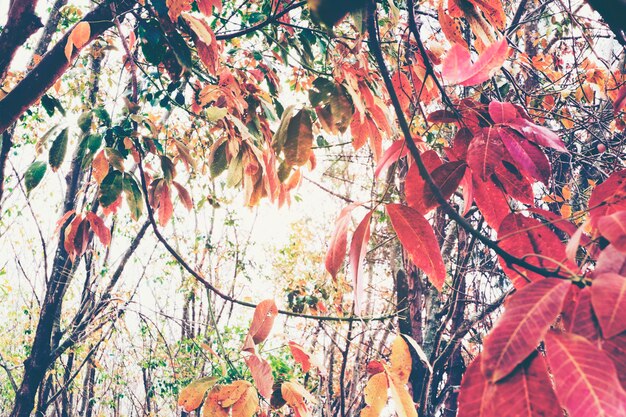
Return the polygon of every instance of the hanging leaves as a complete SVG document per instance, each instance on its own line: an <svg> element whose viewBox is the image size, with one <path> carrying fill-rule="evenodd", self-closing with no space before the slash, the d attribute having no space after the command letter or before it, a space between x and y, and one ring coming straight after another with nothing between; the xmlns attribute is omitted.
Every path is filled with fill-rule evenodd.
<svg viewBox="0 0 626 417"><path fill-rule="evenodd" d="M35 161L29 166L24 175L24 181L27 193L31 191L40 183L44 176L47 169L47 164L42 161Z"/></svg>
<svg viewBox="0 0 626 417"><path fill-rule="evenodd" d="M80 21L72 30L72 31L68 37L64 52L66 57L68 61L71 61L74 49L79 50L85 46L89 41L91 34L91 28L89 23L84 21Z"/></svg>
<svg viewBox="0 0 626 417"><path fill-rule="evenodd" d="M69 137L69 129L65 128L59 133L53 142L50 149L49 154L49 164L53 172L56 172L63 162L66 154Z"/></svg>
<svg viewBox="0 0 626 417"><path fill-rule="evenodd" d="M349 258L352 272L355 313L357 314L361 314L362 308L362 303L364 295L364 281L362 264L367 252L367 245L370 235L370 222L373 212L369 211L356 228L351 241Z"/></svg>
<svg viewBox="0 0 626 417"><path fill-rule="evenodd" d="M360 205L359 203L352 203L343 209L335 222L335 226L332 237L326 254L325 263L326 270L330 273L333 278L336 278L345 258L347 247L347 232L350 222L352 210Z"/></svg>
<svg viewBox="0 0 626 417"><path fill-rule="evenodd" d="M254 346L266 340L273 326L274 320L278 313L278 309L273 299L268 299L260 302L255 309L253 319L245 339L243 350L250 350L254 351Z"/></svg>

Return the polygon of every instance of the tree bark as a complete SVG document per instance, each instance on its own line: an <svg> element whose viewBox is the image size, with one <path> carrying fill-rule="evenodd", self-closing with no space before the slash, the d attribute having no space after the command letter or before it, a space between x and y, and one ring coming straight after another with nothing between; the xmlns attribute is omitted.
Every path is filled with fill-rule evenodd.
<svg viewBox="0 0 626 417"><path fill-rule="evenodd" d="M626 48L626 19L623 17L626 16L626 0L587 0L588 4L601 15L602 19L606 22L611 30L615 35L617 40Z"/></svg>
<svg viewBox="0 0 626 417"><path fill-rule="evenodd" d="M13 0L10 5L7 23L0 35L0 82L4 80L14 56L17 51L26 41L29 37L42 27L41 20L35 14L35 8L37 4L37 0Z"/></svg>
<svg viewBox="0 0 626 417"><path fill-rule="evenodd" d="M74 48L69 62L65 54L65 48L71 31L70 29L62 39L45 55L37 66L31 71L26 76L5 98L0 101L0 133L2 133L44 94L69 68L80 52L80 48ZM126 13L136 4L136 0L106 0L86 15L81 21L90 23L90 38L89 43L113 26L111 4L115 5L118 14Z"/></svg>

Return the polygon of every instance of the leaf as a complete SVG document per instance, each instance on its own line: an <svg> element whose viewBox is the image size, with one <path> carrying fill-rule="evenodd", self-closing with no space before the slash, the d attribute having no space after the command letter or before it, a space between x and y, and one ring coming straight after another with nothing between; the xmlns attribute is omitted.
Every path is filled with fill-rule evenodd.
<svg viewBox="0 0 626 417"><path fill-rule="evenodd" d="M269 400L273 390L274 380L271 366L268 361L260 357L256 354L245 353L244 358L246 364L250 370L257 390L264 397Z"/></svg>
<svg viewBox="0 0 626 417"><path fill-rule="evenodd" d="M501 0L469 0L469 2L480 8L491 25L501 31L505 30L506 22L506 16L503 5Z"/></svg>
<svg viewBox="0 0 626 417"><path fill-rule="evenodd" d="M183 11L191 11L191 4L192 0L166 0L166 5L168 9L168 14L172 22L176 23L176 22Z"/></svg>
<svg viewBox="0 0 626 417"><path fill-rule="evenodd" d="M310 354L306 352L303 346L293 341L288 342L291 353L296 362L300 364L303 372L308 373L311 367Z"/></svg>
<svg viewBox="0 0 626 417"><path fill-rule="evenodd" d="M103 220L94 213L88 211L86 217L89 222L91 228L100 241L104 246L109 246L111 239L111 234L110 229L106 227Z"/></svg>
<svg viewBox="0 0 626 417"><path fill-rule="evenodd" d="M421 362L432 374L433 369L426 354L420 345L410 336L405 334L401 334L401 335L407 343L409 345L410 349L416 356L418 361Z"/></svg>
<svg viewBox="0 0 626 417"><path fill-rule="evenodd" d="M343 209L335 222L335 228L326 254L325 263L326 270L330 273L333 278L336 278L345 258L347 247L347 230L350 223L350 215L353 209L360 205L359 203L352 203Z"/></svg>
<svg viewBox="0 0 626 417"><path fill-rule="evenodd" d="M417 210L423 210L423 205L424 191L426 184L420 173L416 163L413 163L408 170L405 179L405 191L407 204L411 207ZM428 172L433 172L437 167L441 166L442 162L438 154L433 149L420 154L425 167Z"/></svg>
<svg viewBox="0 0 626 417"><path fill-rule="evenodd" d="M458 417L493 417L493 404L492 399L494 391L482 372L481 356L478 356L469 366L464 374L461 382L461 386L458 398Z"/></svg>
<svg viewBox="0 0 626 417"><path fill-rule="evenodd" d="M577 287L572 286L564 304L565 306L562 315L565 331L580 335L591 341L595 341L600 339L600 328L598 327L597 320L592 310L591 295L591 287L586 287L582 290Z"/></svg>
<svg viewBox="0 0 626 417"><path fill-rule="evenodd" d="M478 175L482 181L487 181L501 163L506 153L504 144L497 128L485 128L480 135L477 136L471 141L467 151L467 162L471 169L474 175Z"/></svg>
<svg viewBox="0 0 626 417"><path fill-rule="evenodd" d="M444 199L449 199L459 186L467 168L467 164L463 161L455 161L445 163L436 168L431 172L431 176L435 184L439 189ZM438 201L434 195L432 190L428 185L424 185L423 197L421 207L413 207L422 213L426 213L439 205Z"/></svg>
<svg viewBox="0 0 626 417"><path fill-rule="evenodd" d="M102 181L100 185L99 200L103 207L107 207L113 204L117 200L120 195L122 191L122 173L116 170L110 172L106 176Z"/></svg>
<svg viewBox="0 0 626 417"><path fill-rule="evenodd" d="M123 179L123 183L122 183L124 194L125 192L126 201L129 207L132 219L136 221L140 218L143 210L144 204L143 195L136 181L130 176L126 175Z"/></svg>
<svg viewBox="0 0 626 417"><path fill-rule="evenodd" d="M175 181L172 182L172 183L176 189L179 197L184 206L187 210L191 210L193 208L193 204L191 196L188 190L184 188L181 184Z"/></svg>
<svg viewBox="0 0 626 417"><path fill-rule="evenodd" d="M439 247L433 229L426 219L418 212L410 207L398 204L388 204L386 208L390 218L393 227L402 245L407 252L411 261L427 275L431 283L441 292L446 276L446 270Z"/></svg>
<svg viewBox="0 0 626 417"><path fill-rule="evenodd" d="M255 415L259 408L259 399L256 391L254 387L250 384L245 381L237 381L235 382L247 383L246 388L239 398L232 406L232 417L251 417Z"/></svg>
<svg viewBox="0 0 626 417"><path fill-rule="evenodd" d="M443 61L442 72L443 77L450 85L459 84L465 86L471 86L479 84L491 78L495 73L504 63L508 56L508 46L506 37L503 37L500 41L496 41L484 50L479 56L476 63L472 64L469 51L461 45L455 43Z"/></svg>
<svg viewBox="0 0 626 417"><path fill-rule="evenodd" d="M520 213L510 213L502 222L498 230L498 239L500 247L512 255L538 267L549 269L554 269L560 266L565 262L571 269L576 270L577 266L566 260L565 246L554 232L537 220L526 217ZM504 271L518 289L531 282L545 279L542 275L517 266L513 269L500 257L500 263Z"/></svg>
<svg viewBox="0 0 626 417"><path fill-rule="evenodd" d="M392 372L386 367L387 372L388 382L391 394L391 397L395 405L395 410L398 416L399 417L418 417L416 408L405 384L400 378L400 377Z"/></svg>
<svg viewBox="0 0 626 417"><path fill-rule="evenodd" d="M109 171L109 163L105 155L105 151L101 150L94 158L92 162L92 172L93 176L98 184L101 184L104 179L107 175Z"/></svg>
<svg viewBox="0 0 626 417"><path fill-rule="evenodd" d="M619 250L612 245L608 245L599 255L594 273L594 275L597 275L605 273L615 273L622 276L626 276L626 253Z"/></svg>
<svg viewBox="0 0 626 417"><path fill-rule="evenodd" d="M491 179L483 181L476 175L472 175L472 186L473 195L476 205L485 219L488 225L495 229L497 229L510 212L507 198L503 190L496 185Z"/></svg>
<svg viewBox="0 0 626 417"><path fill-rule="evenodd" d="M381 158L378 162L376 169L374 174L376 178L380 177L380 174L391 166L395 162L408 154L408 149L406 145L404 140L398 140L393 142L391 146L387 149Z"/></svg>
<svg viewBox="0 0 626 417"><path fill-rule="evenodd" d="M597 224L599 232L616 248L622 251L626 251L626 211L619 211L606 216L599 217Z"/></svg>
<svg viewBox="0 0 626 417"><path fill-rule="evenodd" d="M591 219L592 226L596 226L598 221L601 217L609 215L616 212L626 210L626 170L614 171L604 182L594 188L588 201L589 215Z"/></svg>
<svg viewBox="0 0 626 417"><path fill-rule="evenodd" d="M296 417L310 417L311 413L307 403L315 403L315 398L300 384L294 381L286 381L281 386L281 395L286 402L293 410Z"/></svg>
<svg viewBox="0 0 626 417"><path fill-rule="evenodd" d="M68 141L69 137L69 129L65 128L59 133L53 142L50 149L49 154L49 164L54 172L56 172L63 162L66 154Z"/></svg>
<svg viewBox="0 0 626 417"><path fill-rule="evenodd" d="M80 49L84 46L89 42L91 29L89 22L81 21L73 28L67 40L64 52L68 61L70 61L73 53L74 48Z"/></svg>
<svg viewBox="0 0 626 417"><path fill-rule="evenodd" d="M391 347L390 364L389 371L397 377L398 381L404 384L408 383L412 365L412 361L410 351L408 346L401 335L397 335L394 339Z"/></svg>
<svg viewBox="0 0 626 417"><path fill-rule="evenodd" d="M40 183L44 176L47 169L47 164L42 161L35 161L29 166L24 175L24 181L27 193L36 187Z"/></svg>
<svg viewBox="0 0 626 417"><path fill-rule="evenodd" d="M550 130L542 126L539 126L524 118L518 118L505 123L510 127L516 130L529 140L541 146L551 148L564 153L567 153L568 151L564 144L557 134Z"/></svg>
<svg viewBox="0 0 626 417"><path fill-rule="evenodd" d="M510 103L494 100L489 103L489 114L494 123L505 123L509 121L519 117L519 115L514 105Z"/></svg>
<svg viewBox="0 0 626 417"><path fill-rule="evenodd" d="M206 393L210 388L214 386L218 379L214 377L205 377L195 380L182 389L178 398L178 406L183 408L185 412L189 413L201 406Z"/></svg>
<svg viewBox="0 0 626 417"><path fill-rule="evenodd" d="M621 86L619 90L616 98L613 104L613 108L614 114L616 117L620 112L626 105L626 84Z"/></svg>
<svg viewBox="0 0 626 417"><path fill-rule="evenodd" d="M551 173L550 165L544 153L537 147L524 138L520 137L512 131L504 128L498 129L500 137L509 154L513 157L513 162L528 174L532 178L536 180L541 181L545 184L548 184Z"/></svg>
<svg viewBox="0 0 626 417"><path fill-rule="evenodd" d="M524 417L563 417L563 413L559 404L552 386L552 382L546 368L545 359L540 355L532 355L508 377L490 387L492 412L494 417L501 416L502 410L506 410L506 415Z"/></svg>
<svg viewBox="0 0 626 417"><path fill-rule="evenodd" d="M308 162L313 141L311 117L309 111L303 109L297 112L291 119L289 123L283 150L286 163L293 166L302 166Z"/></svg>
<svg viewBox="0 0 626 417"><path fill-rule="evenodd" d="M546 335L545 342L548 362L555 382L557 396L561 405L566 409L570 417L612 417L624 415L625 409L624 393L617 377L615 366L605 353L599 350L590 342L581 336L567 333L560 334L555 332L551 332Z"/></svg>
<svg viewBox="0 0 626 417"><path fill-rule="evenodd" d="M198 7L199 11L203 14L208 17L212 17L212 9L215 8L218 13L222 11L222 0L196 0Z"/></svg>
<svg viewBox="0 0 626 417"><path fill-rule="evenodd" d="M373 212L369 211L356 228L351 241L349 257L352 273L354 296L355 313L358 315L362 311L361 306L364 290L364 278L362 272L362 263L367 252L367 245L370 235L370 222Z"/></svg>
<svg viewBox="0 0 626 417"><path fill-rule="evenodd" d="M279 154L283 148L286 141L287 140L288 130L295 108L292 104L284 110L282 114L280 123L278 128L274 134L272 140L272 146L277 154Z"/></svg>
<svg viewBox="0 0 626 417"><path fill-rule="evenodd" d="M273 326L274 320L278 313L278 309L274 300L272 299L268 299L262 301L256 306L253 317L244 345L243 350L251 351L254 352L254 346L264 341L268 336Z"/></svg>
<svg viewBox="0 0 626 417"><path fill-rule="evenodd" d="M202 417L230 417L229 408L222 408L221 403L222 392L223 386L215 385L208 394L203 406L202 411Z"/></svg>
<svg viewBox="0 0 626 417"><path fill-rule="evenodd" d="M626 390L626 332L608 340L602 340L602 349L612 361L616 368L618 377L624 390Z"/></svg>
<svg viewBox="0 0 626 417"><path fill-rule="evenodd" d="M370 378L364 390L364 401L367 406L361 410L360 417L379 417L388 400L388 386L387 375L383 372L374 375Z"/></svg>
<svg viewBox="0 0 626 417"><path fill-rule="evenodd" d="M593 308L601 328L604 338L608 339L613 337L626 330L626 277L613 273L605 273L595 277L592 283L591 289L591 293Z"/></svg>
<svg viewBox="0 0 626 417"><path fill-rule="evenodd" d="M252 384L247 381L241 380L235 380L231 384L221 387L219 399L221 402L222 407L228 408L233 406L244 394Z"/></svg>
<svg viewBox="0 0 626 417"><path fill-rule="evenodd" d="M485 341L482 357L482 368L486 378L494 382L499 380L510 374L516 366L526 359L537 347L539 343L561 311L563 301L571 285L569 280L543 279L523 288L511 297L505 308L504 313Z"/></svg>

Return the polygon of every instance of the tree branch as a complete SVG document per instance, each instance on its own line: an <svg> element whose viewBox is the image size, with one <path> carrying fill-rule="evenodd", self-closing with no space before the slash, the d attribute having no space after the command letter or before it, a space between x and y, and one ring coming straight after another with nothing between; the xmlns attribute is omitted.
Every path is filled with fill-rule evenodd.
<svg viewBox="0 0 626 417"><path fill-rule="evenodd" d="M31 71L25 77L4 99L0 100L0 132L1 134L44 94L68 69L75 58L79 55L81 48L74 48L69 62L65 54L65 47L72 30L71 28L42 59L38 65ZM114 4L118 13L123 14L129 11L136 4L136 0L105 0L81 20L90 24L90 40L83 47L101 35L108 29L113 26L113 16L110 5Z"/></svg>
<svg viewBox="0 0 626 417"><path fill-rule="evenodd" d="M24 44L29 37L42 27L42 23L38 16L35 15L35 8L37 4L37 0L13 0L10 6L7 23L0 35L0 82L3 81L15 54L19 48Z"/></svg>

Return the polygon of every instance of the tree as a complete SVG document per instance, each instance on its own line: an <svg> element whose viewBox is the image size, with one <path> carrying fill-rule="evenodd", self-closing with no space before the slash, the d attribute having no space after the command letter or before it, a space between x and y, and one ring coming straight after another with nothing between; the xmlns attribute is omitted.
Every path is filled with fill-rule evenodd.
<svg viewBox="0 0 626 417"><path fill-rule="evenodd" d="M38 307L20 378L3 365L15 394L10 416L46 415L51 406L61 415L93 415L96 357L117 330L138 289L121 298L116 294L131 274L127 267L148 232L175 263L185 292L179 346L188 350L188 374L198 368L197 378L179 392L179 404L187 414L201 408L204 415L248 416L286 413L284 404L297 416L311 415L314 406L326 415L381 415L389 396L399 416L491 416L506 411L511 415L616 416L626 413L625 252L625 172L623 166L625 112L623 1L553 2L454 0L414 2L352 0L335 4L326 0L230 2L215 0L103 0L86 13L71 2L55 1L28 71L11 64L42 25L35 1L12 0L0 39L0 133L0 203L5 237L11 231L9 197L18 195L36 223L41 267L30 280ZM327 247L322 278L312 271L306 280L290 279L286 288L288 309L269 299L244 300L235 292L236 277L244 270L245 244L240 244L235 220L225 219L225 241L215 240L216 210L227 201L225 187L235 188L249 208L262 204L289 205L304 179L347 204L338 213ZM61 205L53 243L39 223L34 201L43 181L58 171L66 175L63 191L53 195ZM319 323L307 340L291 340L283 358L262 349L278 316ZM223 342L219 320L230 320L234 305L255 310L240 346ZM157 342L143 356L144 414L156 413L154 377L159 371ZM175 211L179 204L197 217L202 205L210 209L207 231L192 238L178 232ZM299 259L317 256L302 243L284 251L275 266L300 275L315 267ZM311 353L317 340L325 340L327 381ZM216 271L227 258L235 278L225 282ZM319 183L305 176L316 169L328 169L327 182ZM30 166L7 176L9 164L31 158ZM82 405L74 395L74 380L83 376ZM140 314L145 333L159 327ZM112 398L113 413L120 413L120 396ZM355 187L346 191L340 181L349 179ZM167 343L169 337L161 334L150 340ZM369 166L355 168L361 156Z"/></svg>

